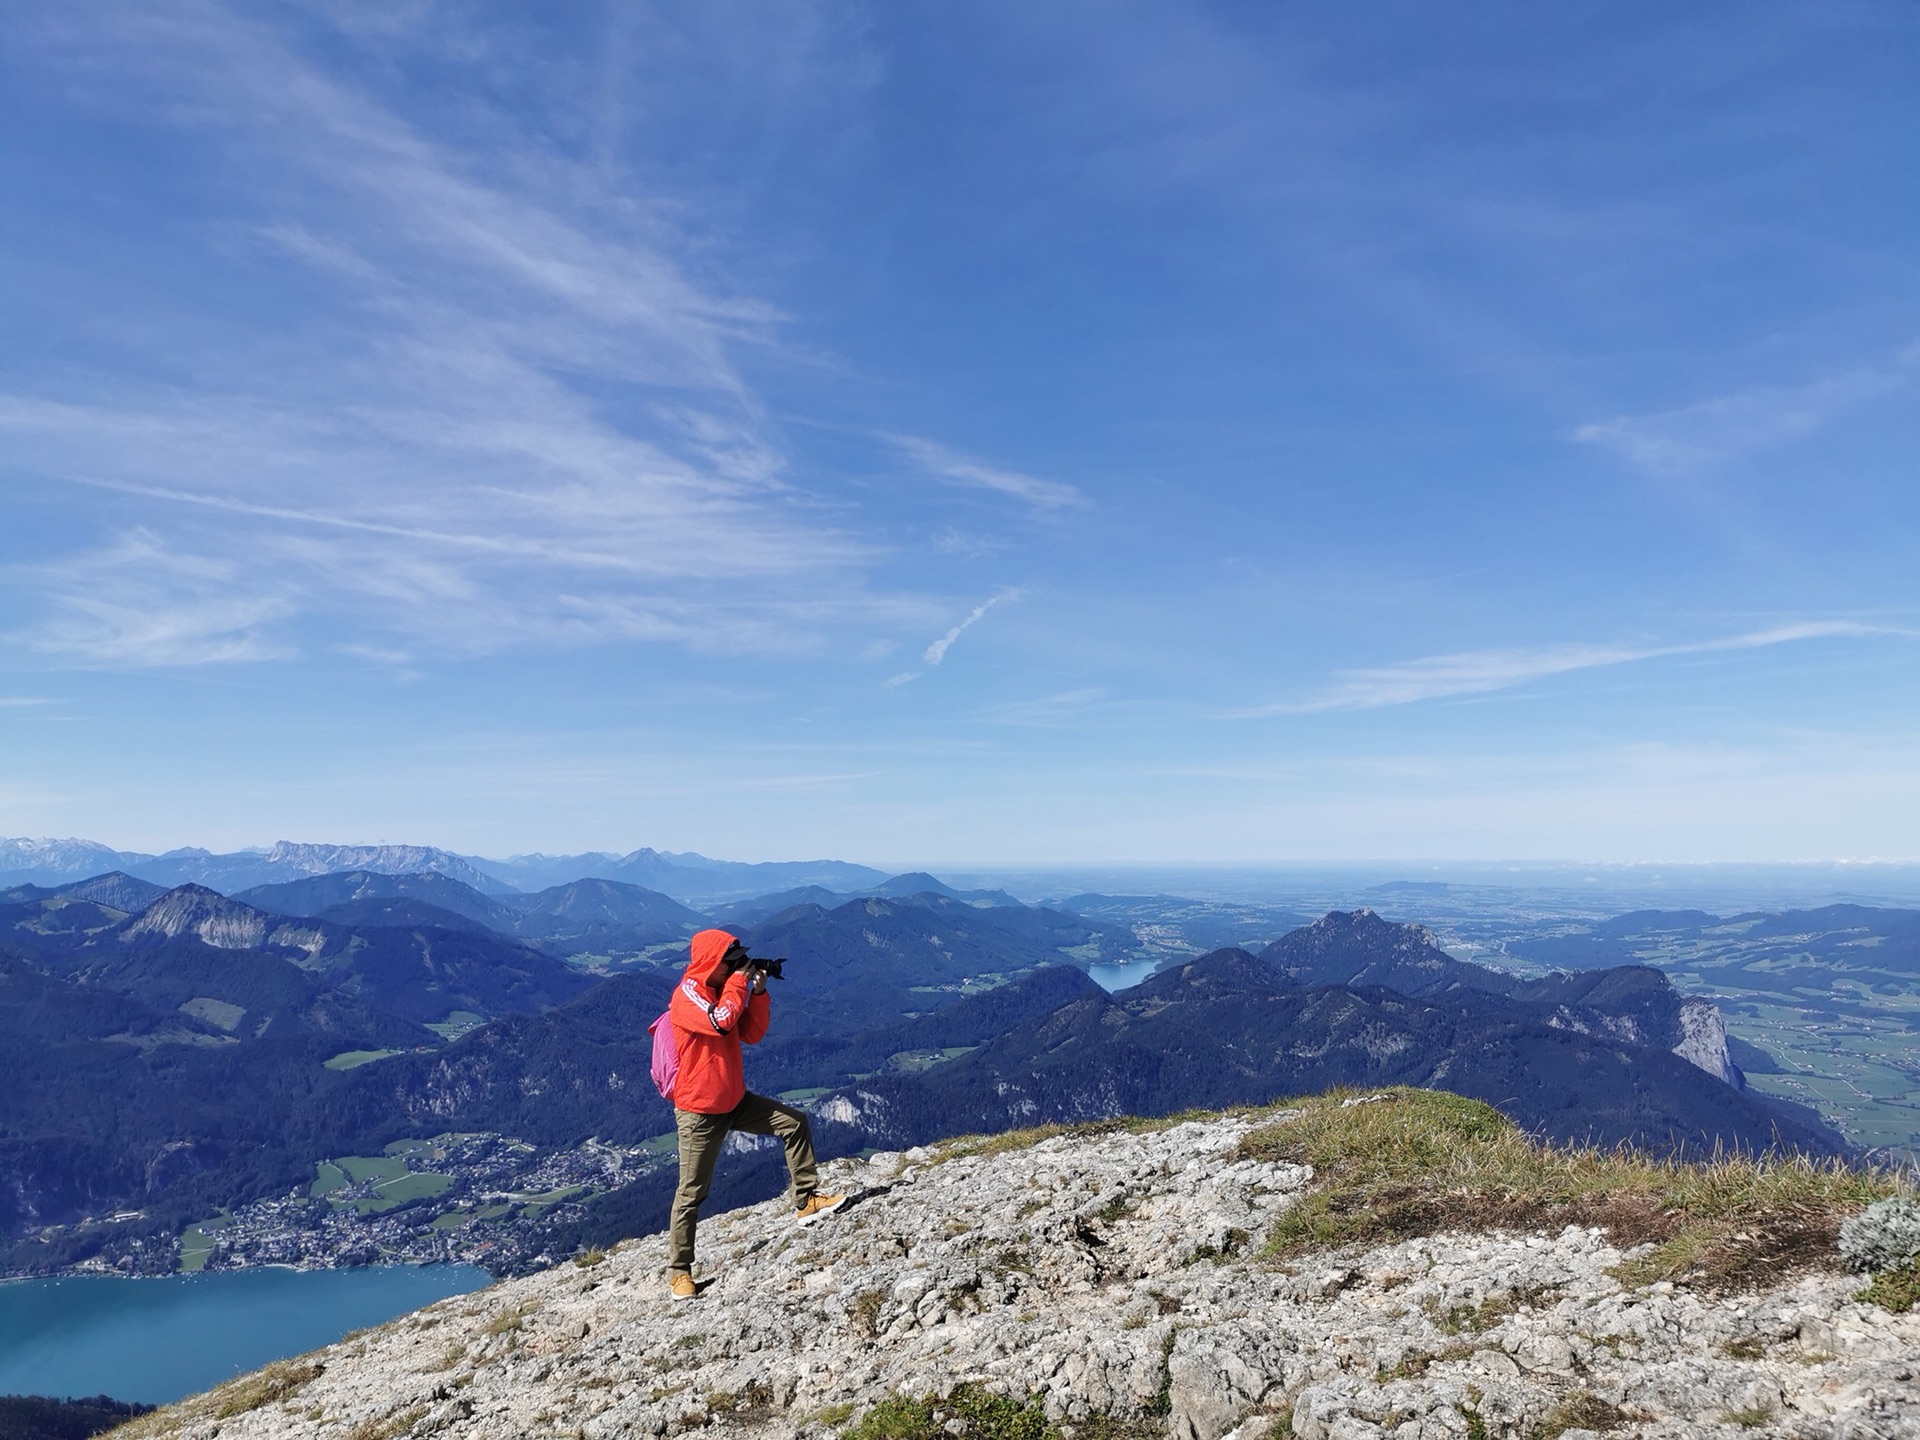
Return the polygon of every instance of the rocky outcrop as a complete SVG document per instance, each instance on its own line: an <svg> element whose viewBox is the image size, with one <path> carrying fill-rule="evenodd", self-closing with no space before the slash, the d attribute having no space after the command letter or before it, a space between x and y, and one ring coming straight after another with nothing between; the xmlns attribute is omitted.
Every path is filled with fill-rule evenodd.
<svg viewBox="0 0 1920 1440"><path fill-rule="evenodd" d="M1237 1159L1248 1120L1220 1118L945 1158L918 1151L833 1164L827 1180L857 1197L842 1213L800 1230L779 1201L711 1218L700 1229L704 1293L692 1304L667 1299L661 1237L444 1303L139 1422L134 1434L204 1437L662 1436L704 1427L748 1437L831 1436L886 1396L939 1397L971 1385L1036 1403L1066 1428L1105 1414L1174 1440L1263 1440L1287 1426L1304 1440L1457 1440L1618 1430L1651 1436L1920 1436L1920 1315L1895 1317L1850 1299L1858 1278L1819 1272L1760 1293L1718 1298L1665 1284L1629 1289L1612 1274L1624 1255L1593 1229L1534 1235L1446 1235L1280 1267L1257 1258L1268 1225L1311 1181L1304 1166Z"/></svg>
<svg viewBox="0 0 1920 1440"><path fill-rule="evenodd" d="M264 943L269 929L279 923L277 918L196 884L186 884L169 891L154 902L121 932L121 939L129 941L174 939L187 934L210 946L221 949L255 949Z"/></svg>
<svg viewBox="0 0 1920 1440"><path fill-rule="evenodd" d="M1691 997L1681 1003L1679 1018L1680 1037L1672 1049L1675 1054L1736 1088L1745 1089L1745 1077L1731 1059L1723 1016L1716 1004L1703 998Z"/></svg>

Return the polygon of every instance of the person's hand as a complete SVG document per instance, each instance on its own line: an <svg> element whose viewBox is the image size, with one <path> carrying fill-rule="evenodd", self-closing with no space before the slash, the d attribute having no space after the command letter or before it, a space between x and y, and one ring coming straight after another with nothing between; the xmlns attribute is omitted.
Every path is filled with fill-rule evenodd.
<svg viewBox="0 0 1920 1440"><path fill-rule="evenodd" d="M765 993L766 979L764 972L756 970L750 972L750 993L755 995Z"/></svg>

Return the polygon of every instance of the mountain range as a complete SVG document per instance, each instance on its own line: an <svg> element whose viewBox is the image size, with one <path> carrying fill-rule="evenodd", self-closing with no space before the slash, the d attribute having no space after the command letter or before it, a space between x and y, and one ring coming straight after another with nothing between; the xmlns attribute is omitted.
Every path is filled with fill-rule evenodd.
<svg viewBox="0 0 1920 1440"><path fill-rule="evenodd" d="M752 863L715 860L692 852L672 853L643 848L621 855L601 851L565 856L529 855L497 860L461 855L431 846L310 844L282 841L266 849L216 854L194 846L155 854L119 850L85 839L0 838L0 886L23 884L57 885L116 870L167 887L193 882L226 892L354 870L394 874L442 873L484 894L509 895L538 891L581 879L602 879L644 886L683 901L714 903L745 899L784 889L816 885L840 893L856 893L889 880L886 871L834 860Z"/></svg>
<svg viewBox="0 0 1920 1440"><path fill-rule="evenodd" d="M1255 954L1236 948L1213 951L1117 994L1087 992L1051 1014L1024 1022L934 1073L875 1075L819 1101L818 1112L865 1134L867 1144L895 1148L958 1133L1264 1101L1336 1087L1402 1084L1452 1090L1494 1104L1529 1130L1548 1138L1700 1154L1724 1145L1751 1153L1782 1146L1814 1154L1844 1154L1845 1142L1808 1111L1746 1091L1709 1003L1683 1000L1659 971L1637 966L1525 983L1446 956L1418 926L1394 925L1367 910L1332 914Z"/></svg>
<svg viewBox="0 0 1920 1440"><path fill-rule="evenodd" d="M710 921L702 914L661 893L628 883L601 879L575 880L534 894L488 895L443 874L392 875L359 869L243 890L237 898L279 914L312 917L359 925L439 925L446 928L477 928L525 940L548 953L583 964L637 957L654 947L682 942Z"/></svg>
<svg viewBox="0 0 1920 1440"><path fill-rule="evenodd" d="M586 878L531 893L488 893L442 868L395 875L363 867L253 886L232 898L195 882L167 888L125 872L0 891L0 1236L121 1209L160 1231L310 1180L317 1160L447 1131L508 1133L540 1146L636 1142L671 1131L671 1113L650 1087L648 1023L659 1013L691 930L710 918L667 895L625 881ZM738 928L755 953L788 957L769 1041L748 1054L749 1083L813 1103L826 1153L916 1143L963 1131L1266 1100L1336 1084L1434 1085L1487 1099L1539 1134L1693 1151L1716 1144L1837 1154L1845 1145L1808 1113L1744 1090L1711 1002L1680 997L1660 971L1636 964L1526 981L1449 957L1426 931L1364 911L1332 913L1253 951L1229 947L1183 961L1131 990L1108 996L1084 968L1127 951L1130 927L911 875L869 886L866 896L788 886L753 909L808 894ZM663 1172L589 1203L589 1229L600 1237L656 1221L672 1177ZM757 1160L726 1182L729 1194L773 1180ZM632 963L610 977L601 961L616 948ZM68 1250L34 1250L36 1266L78 1253Z"/></svg>

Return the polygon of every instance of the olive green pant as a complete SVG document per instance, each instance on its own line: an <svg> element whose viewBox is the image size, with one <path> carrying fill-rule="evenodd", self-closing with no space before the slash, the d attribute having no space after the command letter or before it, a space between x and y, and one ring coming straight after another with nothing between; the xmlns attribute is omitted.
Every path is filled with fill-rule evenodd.
<svg viewBox="0 0 1920 1440"><path fill-rule="evenodd" d="M808 1119L801 1109L749 1092L733 1110L720 1115L677 1110L679 1181L671 1212L669 1268L674 1271L692 1271L695 1251L695 1231L699 1208L709 1194L714 1168L730 1131L780 1137L791 1178L790 1200L797 1206L817 1189L817 1168Z"/></svg>

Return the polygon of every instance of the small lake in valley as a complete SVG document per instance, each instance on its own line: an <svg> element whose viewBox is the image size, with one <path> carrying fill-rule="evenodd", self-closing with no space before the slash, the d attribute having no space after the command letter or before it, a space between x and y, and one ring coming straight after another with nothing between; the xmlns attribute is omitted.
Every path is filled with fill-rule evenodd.
<svg viewBox="0 0 1920 1440"><path fill-rule="evenodd" d="M1146 980L1166 962L1149 960L1127 965L1095 964L1088 967L1088 975L1104 989L1111 993L1132 987Z"/></svg>
<svg viewBox="0 0 1920 1440"><path fill-rule="evenodd" d="M102 1393L124 1401L167 1403L272 1361L332 1343L349 1332L490 1283L487 1272L467 1265L392 1266L327 1271L249 1270L141 1279L83 1276L0 1283L0 1393L82 1397Z"/></svg>

